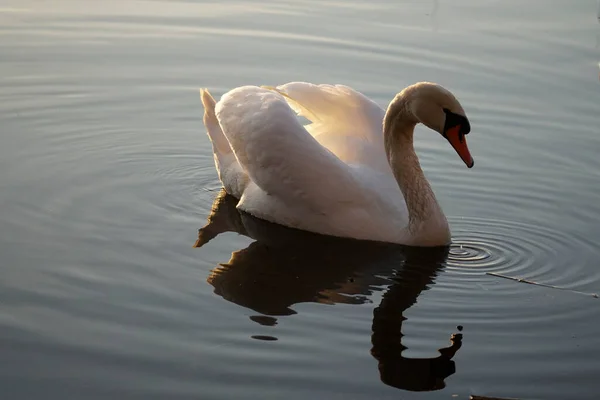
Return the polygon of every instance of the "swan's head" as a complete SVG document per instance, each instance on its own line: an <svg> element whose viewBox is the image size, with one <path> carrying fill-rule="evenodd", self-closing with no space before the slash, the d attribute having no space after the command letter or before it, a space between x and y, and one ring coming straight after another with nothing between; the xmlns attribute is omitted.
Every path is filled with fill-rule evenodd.
<svg viewBox="0 0 600 400"><path fill-rule="evenodd" d="M450 91L435 83L421 82L408 87L398 94L393 103L399 103L399 108L419 122L442 135L451 145L469 168L473 167L474 161L467 146L466 136L470 131L470 124L461 105Z"/></svg>

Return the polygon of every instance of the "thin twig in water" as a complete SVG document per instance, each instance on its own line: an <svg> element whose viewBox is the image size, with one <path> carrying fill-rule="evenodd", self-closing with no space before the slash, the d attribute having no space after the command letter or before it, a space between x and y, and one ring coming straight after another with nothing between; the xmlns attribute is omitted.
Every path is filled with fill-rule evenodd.
<svg viewBox="0 0 600 400"><path fill-rule="evenodd" d="M541 283L536 282L527 280L522 278L513 277L497 273L491 272L487 272L487 275L498 277L515 281L543 287L561 290L568 291L574 293L590 296L595 298L599 298L599 295L595 293L588 293L575 290Z"/></svg>

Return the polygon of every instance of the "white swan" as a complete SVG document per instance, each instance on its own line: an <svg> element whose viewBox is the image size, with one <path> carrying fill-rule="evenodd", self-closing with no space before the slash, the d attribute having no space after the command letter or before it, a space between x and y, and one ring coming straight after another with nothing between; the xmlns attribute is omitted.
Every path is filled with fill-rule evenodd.
<svg viewBox="0 0 600 400"><path fill-rule="evenodd" d="M357 91L342 85L317 85L301 82L293 82L277 87L244 86L228 91L217 104L207 90L201 90L201 98L205 109L204 122L213 146L216 169L226 191L239 199L238 208L256 217L287 226L328 235L367 240L374 240L414 246L438 246L450 244L450 231L447 221L421 168L413 146L413 133L415 125L420 122L443 135L450 143L470 169L474 164L464 137L470 130L470 125L460 104L449 91L434 83L423 82L407 87L394 98L386 111ZM300 123L297 114L312 122L305 126Z"/></svg>

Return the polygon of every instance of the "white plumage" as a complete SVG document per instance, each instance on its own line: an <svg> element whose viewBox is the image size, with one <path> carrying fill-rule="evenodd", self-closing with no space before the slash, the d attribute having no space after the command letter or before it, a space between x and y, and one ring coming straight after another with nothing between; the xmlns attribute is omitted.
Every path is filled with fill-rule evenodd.
<svg viewBox="0 0 600 400"><path fill-rule="evenodd" d="M200 91L205 111L204 122L213 145L216 167L226 192L240 199L238 208L256 217L291 227L329 235L416 245L430 245L447 244L449 237L447 225L440 209L434 223L413 225L421 231L418 235L409 225L409 212L393 162L388 160L383 127L385 111L370 99L348 87L339 85L317 85L294 81L276 88L249 86L240 87L227 92L217 104L206 90ZM309 120L310 124L303 126L298 119L299 115ZM424 231L429 231L429 239L422 239ZM439 232L431 232L425 226L437 228ZM440 207L432 207L434 214ZM410 134L412 152L412 128Z"/></svg>

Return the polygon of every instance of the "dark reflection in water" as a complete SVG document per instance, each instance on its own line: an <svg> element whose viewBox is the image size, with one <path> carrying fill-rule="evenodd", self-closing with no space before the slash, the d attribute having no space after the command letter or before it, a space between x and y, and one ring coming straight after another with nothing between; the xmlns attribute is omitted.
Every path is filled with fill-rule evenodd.
<svg viewBox="0 0 600 400"><path fill-rule="evenodd" d="M212 271L208 281L224 299L263 314L250 319L262 325L276 325L276 317L294 314L293 305L303 302L363 304L374 291L386 290L378 307L374 310L371 341L371 354L377 360L381 380L387 385L411 391L430 391L445 388L444 379L455 373L455 364L452 359L462 344L462 334L452 334L450 346L439 350L439 357L422 359L402 357L402 353L406 348L402 343L402 325L405 320L403 313L416 302L420 293L432 285L448 254L448 248L419 249L381 243L334 238L296 230L270 223L239 212L235 207L237 200L221 191L216 198L206 226L199 230L199 237L195 246L200 247L219 234L230 231L239 233L256 240L247 247L233 253L230 260ZM260 336L254 339L273 340L277 338Z"/></svg>

